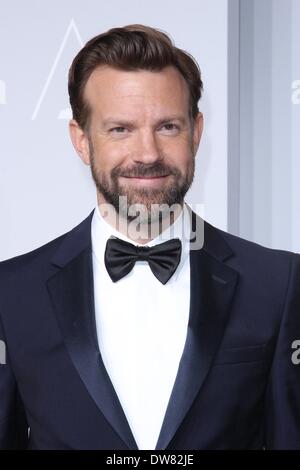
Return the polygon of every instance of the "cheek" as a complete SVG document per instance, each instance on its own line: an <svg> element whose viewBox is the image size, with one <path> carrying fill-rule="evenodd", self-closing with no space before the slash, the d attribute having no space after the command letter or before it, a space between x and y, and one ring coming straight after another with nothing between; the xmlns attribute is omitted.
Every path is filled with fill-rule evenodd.
<svg viewBox="0 0 300 470"><path fill-rule="evenodd" d="M130 153L127 145L123 143L119 142L105 142L101 141L96 143L94 147L94 158L98 165L101 165L102 170L113 168L121 163L126 157Z"/></svg>
<svg viewBox="0 0 300 470"><path fill-rule="evenodd" d="M179 167L185 168L191 161L192 157L192 150L190 144L187 140L175 140L169 143L170 144L164 148L164 154L168 159L173 164Z"/></svg>

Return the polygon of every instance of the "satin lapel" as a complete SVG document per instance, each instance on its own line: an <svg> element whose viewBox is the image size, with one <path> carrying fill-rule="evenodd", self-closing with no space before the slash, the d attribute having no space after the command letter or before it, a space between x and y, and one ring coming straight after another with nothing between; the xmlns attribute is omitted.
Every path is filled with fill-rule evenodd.
<svg viewBox="0 0 300 470"><path fill-rule="evenodd" d="M60 269L47 280L48 289L61 331L68 351L72 361L86 387L88 392L106 419L130 449L138 448L114 388L108 375L100 354L98 346L95 322L93 283L92 252L90 239L91 215L74 233L69 235L60 248L53 261Z"/></svg>
<svg viewBox="0 0 300 470"><path fill-rule="evenodd" d="M205 222L205 239L203 248L198 250L190 251L190 271L191 275L190 294L190 312L186 342L180 362L176 378L155 450L166 449L189 410L201 388L209 371L214 356L222 338L230 310L238 277L238 273L221 261L231 255L231 251L221 236L217 234L216 229Z"/></svg>

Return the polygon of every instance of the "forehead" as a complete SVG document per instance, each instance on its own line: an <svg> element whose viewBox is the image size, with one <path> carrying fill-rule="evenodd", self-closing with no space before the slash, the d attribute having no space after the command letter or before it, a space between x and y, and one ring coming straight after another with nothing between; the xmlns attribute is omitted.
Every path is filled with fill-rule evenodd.
<svg viewBox="0 0 300 470"><path fill-rule="evenodd" d="M84 98L89 104L91 109L95 111L105 111L112 107L119 109L126 107L129 113L129 106L143 106L152 107L158 110L167 106L177 110L187 106L189 95L188 86L180 72L174 66L169 66L159 71L138 70L130 71L121 70L108 66L100 66L93 71L86 84L84 92Z"/></svg>

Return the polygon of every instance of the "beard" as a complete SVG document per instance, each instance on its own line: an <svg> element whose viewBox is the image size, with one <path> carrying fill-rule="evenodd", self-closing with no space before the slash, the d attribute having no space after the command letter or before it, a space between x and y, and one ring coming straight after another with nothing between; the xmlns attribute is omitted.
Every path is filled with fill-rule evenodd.
<svg viewBox="0 0 300 470"><path fill-rule="evenodd" d="M195 169L195 159L191 149L191 159L184 175L178 168L165 165L160 162L156 162L155 164L147 165L140 163L135 165L134 168L121 168L117 167L112 169L108 176L98 168L95 159L93 145L89 137L89 144L91 172L94 182L99 193L101 193L107 203L112 205L118 215L130 222L138 218L140 224L151 224L160 222L172 213L174 207L183 206L185 196L193 181ZM120 184L119 176L134 177L150 177L166 175L170 175L167 183L158 188L143 187Z"/></svg>

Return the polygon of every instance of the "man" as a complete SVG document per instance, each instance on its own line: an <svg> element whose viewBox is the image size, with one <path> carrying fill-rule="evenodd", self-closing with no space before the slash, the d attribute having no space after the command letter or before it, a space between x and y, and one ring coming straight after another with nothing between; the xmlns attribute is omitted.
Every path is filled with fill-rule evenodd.
<svg viewBox="0 0 300 470"><path fill-rule="evenodd" d="M0 338L6 347L6 359L0 367L0 440L2 448L59 449L300 449L300 366L293 359L295 342L300 338L300 256L293 253L265 248L224 232L204 221L186 204L184 197L193 180L195 159L202 133L203 117L198 108L202 87L200 71L192 57L174 46L166 34L141 24L112 29L90 40L74 59L69 75L69 92L73 115L70 125L70 135L77 153L90 166L97 190L97 207L85 220L69 232L33 251L0 263Z"/></svg>

